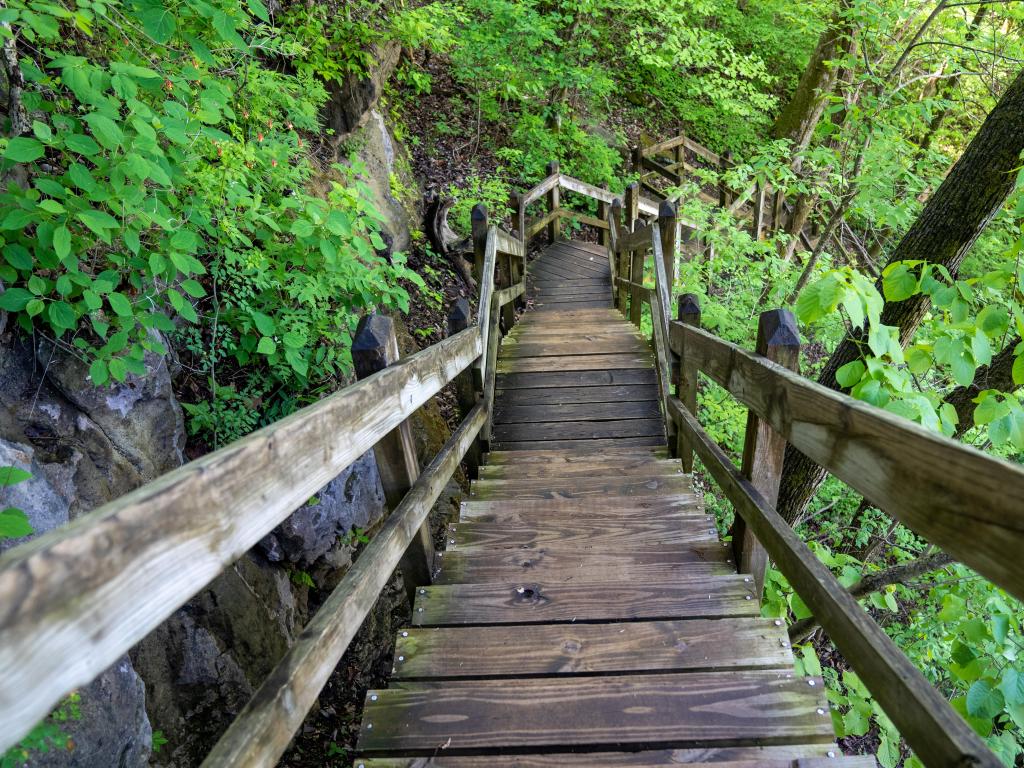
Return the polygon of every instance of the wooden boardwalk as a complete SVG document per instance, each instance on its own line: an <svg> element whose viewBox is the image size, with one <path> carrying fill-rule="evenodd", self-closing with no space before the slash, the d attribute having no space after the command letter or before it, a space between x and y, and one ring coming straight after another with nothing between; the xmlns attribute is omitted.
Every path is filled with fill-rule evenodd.
<svg viewBox="0 0 1024 768"><path fill-rule="evenodd" d="M840 757L821 679L797 677L783 622L761 619L749 576L737 575L732 556L678 461L669 459L651 347L611 305L610 274L606 252L589 244L558 242L528 266L528 312L502 344L498 360L491 453L449 533L447 550L437 555L435 583L417 590L411 625L399 634L390 686L367 695L356 764L368 768L408 766L658 766L684 763L726 766L872 766L873 759Z"/></svg>

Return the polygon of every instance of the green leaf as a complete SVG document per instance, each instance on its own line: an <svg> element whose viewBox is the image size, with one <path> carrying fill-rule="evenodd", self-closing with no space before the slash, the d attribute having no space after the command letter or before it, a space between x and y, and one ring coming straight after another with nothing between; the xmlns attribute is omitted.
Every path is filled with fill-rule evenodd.
<svg viewBox="0 0 1024 768"><path fill-rule="evenodd" d="M76 218L83 222L87 227L104 240L104 242L110 243L110 231L119 226L118 221L105 212L96 210L87 210L76 213Z"/></svg>
<svg viewBox="0 0 1024 768"><path fill-rule="evenodd" d="M83 134L72 134L64 137L64 142L67 149L82 155L89 156L94 156L100 152L100 147L93 138Z"/></svg>
<svg viewBox="0 0 1024 768"><path fill-rule="evenodd" d="M132 305L128 298L119 292L112 292L107 296L107 300L114 312L121 317L129 317L133 315L133 310Z"/></svg>
<svg viewBox="0 0 1024 768"><path fill-rule="evenodd" d="M45 302L40 299L33 299L27 303L25 310L29 317L33 317L37 316L43 312L45 308Z"/></svg>
<svg viewBox="0 0 1024 768"><path fill-rule="evenodd" d="M206 295L205 288L197 281L193 279L186 279L181 284L182 289L191 296L195 298L200 298Z"/></svg>
<svg viewBox="0 0 1024 768"><path fill-rule="evenodd" d="M267 315L257 311L253 310L251 314L254 324L259 332L265 336L270 336L275 334L277 330L274 320Z"/></svg>
<svg viewBox="0 0 1024 768"><path fill-rule="evenodd" d="M101 386L107 383L109 379L109 373L107 365L103 360L97 359L90 365L89 372L89 376L92 382L96 386Z"/></svg>
<svg viewBox="0 0 1024 768"><path fill-rule="evenodd" d="M92 130L93 134L98 140L100 144L110 150L118 149L124 141L124 136L120 127L110 117L94 112L83 118Z"/></svg>
<svg viewBox="0 0 1024 768"><path fill-rule="evenodd" d="M1008 636L1009 624L1009 617L1004 614L997 614L992 617L991 624L991 631L993 636L997 643L1003 644Z"/></svg>
<svg viewBox="0 0 1024 768"><path fill-rule="evenodd" d="M24 137L17 137L10 140L7 147L4 152L4 158L16 162L32 162L42 157L45 152L45 147L41 142L35 139Z"/></svg>
<svg viewBox="0 0 1024 768"><path fill-rule="evenodd" d="M262 21L269 23L270 21L270 17L268 12L261 0L247 0L247 5L251 13Z"/></svg>
<svg viewBox="0 0 1024 768"><path fill-rule="evenodd" d="M965 601L957 595L952 594L948 594L943 597L942 608L938 615L938 620L944 622L958 620L964 615L965 607Z"/></svg>
<svg viewBox="0 0 1024 768"><path fill-rule="evenodd" d="M0 540L20 538L27 536L35 532L26 515L22 510L10 507L0 511Z"/></svg>
<svg viewBox="0 0 1024 768"><path fill-rule="evenodd" d="M54 230L52 243L58 258L63 259L69 255L71 250L71 233L65 225L60 225Z"/></svg>
<svg viewBox="0 0 1024 768"><path fill-rule="evenodd" d="M25 481L32 477L31 473L15 466L8 465L4 466L0 466L0 487L9 487Z"/></svg>
<svg viewBox="0 0 1024 768"><path fill-rule="evenodd" d="M1009 325L1009 314L1004 307L990 305L981 310L978 315L977 320L977 327L990 337L997 337L1002 335L1007 329Z"/></svg>
<svg viewBox="0 0 1024 768"><path fill-rule="evenodd" d="M932 357L927 351L917 347L913 347L908 350L907 359L908 366L912 373L919 375L923 374L932 366Z"/></svg>
<svg viewBox="0 0 1024 768"><path fill-rule="evenodd" d="M1001 691L992 686L991 682L983 679L972 684L966 696L966 707L968 714L974 717L985 719L993 718L1002 711L1004 704L1004 697Z"/></svg>
<svg viewBox="0 0 1024 768"><path fill-rule="evenodd" d="M61 301L56 301L49 304L48 314L51 324L58 333L74 328L77 325L78 317L73 308L67 302Z"/></svg>
<svg viewBox="0 0 1024 768"><path fill-rule="evenodd" d="M108 364L109 373L116 381L123 382L127 377L127 366L125 360L119 357L110 360Z"/></svg>
<svg viewBox="0 0 1024 768"><path fill-rule="evenodd" d="M843 388L851 388L860 381L864 374L866 368L863 362L859 360L856 360L844 365L836 371L836 380Z"/></svg>
<svg viewBox="0 0 1024 768"><path fill-rule="evenodd" d="M31 292L22 288L7 288L0 296L0 309L12 312L19 312L24 310L29 301L34 298Z"/></svg>
<svg viewBox="0 0 1024 768"><path fill-rule="evenodd" d="M292 224L290 230L291 233L299 237L307 237L312 235L314 231L313 225L306 219L298 218Z"/></svg>
<svg viewBox="0 0 1024 768"><path fill-rule="evenodd" d="M256 348L257 353L267 355L271 355L275 353L277 348L276 342L268 336L262 336Z"/></svg>
<svg viewBox="0 0 1024 768"><path fill-rule="evenodd" d="M1012 374L1013 382L1018 385L1024 385L1024 353L1016 355L1012 368Z"/></svg>
<svg viewBox="0 0 1024 768"><path fill-rule="evenodd" d="M141 22L146 33L156 42L161 44L169 41L176 30L176 22L172 12L162 7L154 7L143 11L141 15Z"/></svg>
<svg viewBox="0 0 1024 768"><path fill-rule="evenodd" d="M1003 673L999 688L1005 699L1006 703L1013 705L1020 705L1024 704L1024 673L1012 667L1007 667Z"/></svg>
<svg viewBox="0 0 1024 768"><path fill-rule="evenodd" d="M897 263L886 269L883 278L883 294L886 300L894 302L902 301L916 294L918 290L918 279L905 264Z"/></svg>

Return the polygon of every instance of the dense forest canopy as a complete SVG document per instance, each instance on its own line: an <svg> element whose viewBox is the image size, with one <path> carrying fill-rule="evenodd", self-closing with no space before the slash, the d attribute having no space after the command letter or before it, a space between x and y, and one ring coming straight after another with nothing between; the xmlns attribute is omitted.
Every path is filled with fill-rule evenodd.
<svg viewBox="0 0 1024 768"><path fill-rule="evenodd" d="M437 0L433 2L265 2L261 0L7 0L0 11L6 102L0 151L6 183L0 197L0 329L49 340L87 364L95 388L145 372L147 358L173 353L186 369L178 385L196 454L242 436L351 380L350 333L370 309L436 318L413 332L430 341L443 336L442 297L464 291L450 265L415 235L407 254L390 247L353 145L324 122L340 84L370 77L389 50L401 50L380 104L397 138L411 147L420 184L455 198L451 224L468 235L470 206L483 201L497 219L507 215L510 193L536 184L554 159L565 173L618 193L637 177L628 148L683 133L734 161L725 168L698 168L669 192L700 232L700 252L680 262L676 290L701 296L704 326L749 348L762 309L792 307L805 335L803 374L995 455L1020 463L1024 455L1024 296L1021 289L1024 210L1024 3L938 0ZM826 563L1009 766L1024 756L1024 609L1005 592L948 558L795 453L788 456L779 508ZM825 673L836 727L847 749L875 753L883 766L916 765L894 728L779 573L771 571L763 611L800 624L800 671ZM740 194L756 181L779 191L788 211L763 238L753 238L747 221L700 194L723 181ZM710 383L701 392L702 422L738 457L747 413ZM32 531L17 509L0 513L0 536L19 538ZM727 531L733 511L709 482L705 499ZM46 748L53 724L35 734L28 748ZM800 246L803 231L813 232L813 248Z"/></svg>

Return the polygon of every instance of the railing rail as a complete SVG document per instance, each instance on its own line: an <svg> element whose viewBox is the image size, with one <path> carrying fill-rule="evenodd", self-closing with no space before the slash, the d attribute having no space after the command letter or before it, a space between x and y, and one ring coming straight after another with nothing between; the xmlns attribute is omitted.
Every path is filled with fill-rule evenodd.
<svg viewBox="0 0 1024 768"><path fill-rule="evenodd" d="M390 319L374 316L364 318L353 344L359 382L219 450L215 451L0 557L0 680L0 753L16 743L68 693L94 679L353 462L373 447L391 512L377 534L203 765L246 766L273 764L283 752L395 568L400 564L408 587L429 583L433 552L425 526L429 510L465 456L473 472L481 438L489 434L501 312L523 293L524 243L487 222L483 210L474 211L474 224L482 224L481 298L477 323L470 324L464 300L455 307L452 336L400 361ZM406 420L445 386L455 381L463 417L461 425L421 475ZM506 312L506 331L515 320L514 312Z"/></svg>
<svg viewBox="0 0 1024 768"><path fill-rule="evenodd" d="M768 557L772 558L921 759L929 766L1000 765L994 754L775 511L783 448L787 441L855 489L875 505L1018 597L1024 597L1024 568L1018 555L1024 548L1024 469L931 432L899 417L808 381L795 371L800 339L790 312L778 309L761 315L757 353L746 351L699 328L699 305L692 293L680 297L679 320L668 322L675 246L662 237L672 230L672 207L664 207L657 221L627 229L620 204L609 214L614 301L639 327L641 303L650 306L653 344L670 443L686 471L692 471L694 452L733 505L738 518L732 532L734 553L741 572L752 574L760 595ZM739 470L698 423L696 401L698 371L702 372L749 408L743 463ZM654 287L644 285L645 272L654 274ZM645 269L650 252L652 269Z"/></svg>

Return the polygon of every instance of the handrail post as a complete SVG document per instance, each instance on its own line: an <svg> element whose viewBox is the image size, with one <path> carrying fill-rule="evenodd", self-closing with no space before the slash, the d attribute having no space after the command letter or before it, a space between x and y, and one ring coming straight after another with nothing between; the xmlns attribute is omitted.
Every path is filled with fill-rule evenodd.
<svg viewBox="0 0 1024 768"><path fill-rule="evenodd" d="M510 195L510 200L509 204L512 211L511 215L513 232L517 235L518 239L526 245L525 230L525 207L522 203L524 196L522 192L518 191L513 191Z"/></svg>
<svg viewBox="0 0 1024 768"><path fill-rule="evenodd" d="M731 204L732 196L724 177L719 181L719 202L722 207L727 207ZM733 156L731 151L727 151L719 158L719 168L722 175L732 166Z"/></svg>
<svg viewBox="0 0 1024 768"><path fill-rule="evenodd" d="M391 512L397 507L418 477L420 469L410 422L406 420L376 443L373 450L388 508ZM397 362L399 353L393 320L385 315L369 314L360 320L352 345L352 357L357 379L364 379ZM416 588L431 583L433 547L428 518L421 526L403 555L400 564L405 588L411 605L414 597Z"/></svg>
<svg viewBox="0 0 1024 768"><path fill-rule="evenodd" d="M624 210L625 222L630 232L634 231L634 224L639 216L639 183L633 182L625 189L625 208Z"/></svg>
<svg viewBox="0 0 1024 768"><path fill-rule="evenodd" d="M777 501L787 440L752 412L748 411L741 471L770 506L774 507ZM764 312L759 317L756 352L770 360L793 371L798 371L800 344L796 321L790 310L778 309ZM751 574L754 580L754 592L758 599L762 596L767 564L767 553L741 517L737 515L732 530L732 541L735 559L739 572Z"/></svg>
<svg viewBox="0 0 1024 768"><path fill-rule="evenodd" d="M560 189L558 184L555 184L547 194L547 201L548 213L552 214L559 208L560 202ZM560 234L560 219L556 216L548 225L548 231L549 239L552 244L556 242ZM547 173L548 177L558 174L560 167L558 161L550 161L547 166Z"/></svg>
<svg viewBox="0 0 1024 768"><path fill-rule="evenodd" d="M753 204L752 236L755 241L760 241L763 237L766 190L766 186L764 182L759 179L756 182Z"/></svg>
<svg viewBox="0 0 1024 768"><path fill-rule="evenodd" d="M686 355L685 344L680 359L680 380L677 386L676 395L690 413L697 417L698 368L693 361ZM698 295L691 293L680 295L678 302L677 319L684 324L700 328L701 312ZM694 450L685 430L679 429L677 437L677 450L684 472L693 473Z"/></svg>
<svg viewBox="0 0 1024 768"><path fill-rule="evenodd" d="M606 223L607 223L608 209L608 204L602 200L597 201L597 218ZM600 246L607 247L610 240L609 235L609 231L603 228L598 228L598 243Z"/></svg>
<svg viewBox="0 0 1024 768"><path fill-rule="evenodd" d="M679 232L678 215L676 205L666 200L660 203L658 222L660 233L660 239L667 286L667 294L670 301L672 291L676 278L676 257L679 240ZM671 310L666 306L663 311L667 313Z"/></svg>
<svg viewBox="0 0 1024 768"><path fill-rule="evenodd" d="M626 232L626 227L623 221L623 203L621 198L615 198L611 205L611 225L615 228L617 252L614 254L615 268L614 280L624 280L628 274L628 254L621 246L623 236ZM621 313L625 314L626 308L626 287L620 283L613 283L613 289L614 305Z"/></svg>
<svg viewBox="0 0 1024 768"><path fill-rule="evenodd" d="M630 319L637 328L641 327L642 313L642 304L641 287L644 276L644 264L646 257L647 249L643 246L631 252L630 280L633 284L630 288ZM635 232L644 226L643 220L637 219L633 222L632 231Z"/></svg>
<svg viewBox="0 0 1024 768"><path fill-rule="evenodd" d="M474 381L472 366L469 366L454 378L453 383L461 417L465 419L477 404L479 397ZM471 320L471 310L469 302L466 298L459 298L453 303L448 316L448 335L453 336L469 327ZM482 460L482 450L479 438L473 440L464 458L470 479L476 479Z"/></svg>
<svg viewBox="0 0 1024 768"><path fill-rule="evenodd" d="M685 133L680 133L679 136L681 142L673 148L673 158L674 166L673 170L681 177L685 174Z"/></svg>
<svg viewBox="0 0 1024 768"><path fill-rule="evenodd" d="M488 218L486 206L478 202L471 211L471 233L474 251L474 276L478 284L478 291L482 293L482 287L480 283L483 273L488 225Z"/></svg>

